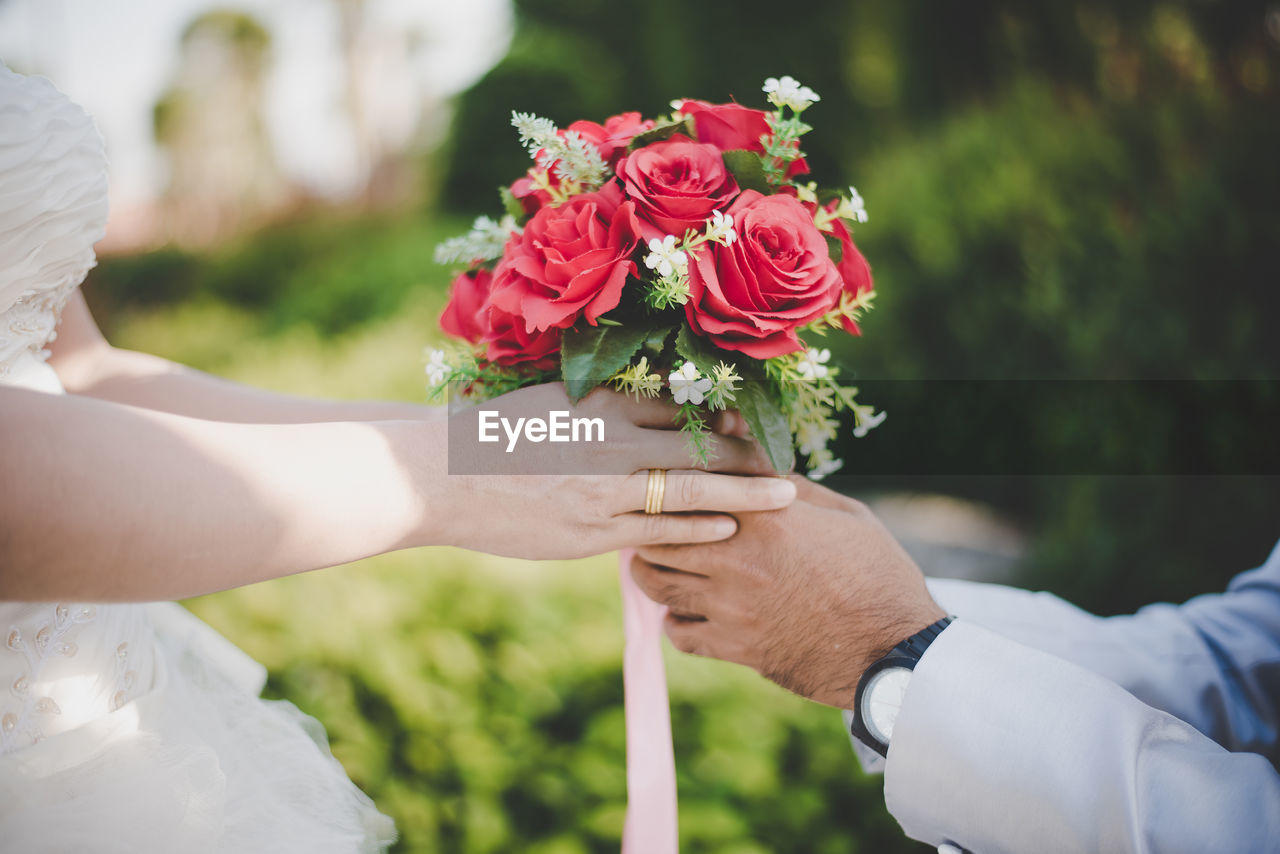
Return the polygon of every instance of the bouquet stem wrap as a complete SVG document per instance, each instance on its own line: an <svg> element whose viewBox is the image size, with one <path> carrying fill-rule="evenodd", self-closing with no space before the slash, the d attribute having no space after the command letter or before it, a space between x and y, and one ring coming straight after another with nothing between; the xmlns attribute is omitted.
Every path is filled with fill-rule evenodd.
<svg viewBox="0 0 1280 854"><path fill-rule="evenodd" d="M620 552L620 577L624 616L625 644L623 672L625 705L628 803L622 841L622 854L676 854L678 846L676 782L668 695L662 651L663 621L667 608L648 599L631 578L630 566L634 550Z"/></svg>

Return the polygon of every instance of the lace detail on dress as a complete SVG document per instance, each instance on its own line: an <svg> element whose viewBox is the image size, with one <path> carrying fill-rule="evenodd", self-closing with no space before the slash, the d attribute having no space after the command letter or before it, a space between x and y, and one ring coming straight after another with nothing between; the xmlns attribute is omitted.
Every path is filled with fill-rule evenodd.
<svg viewBox="0 0 1280 854"><path fill-rule="evenodd" d="M115 689L112 695L111 702L112 711L117 710L129 700L132 692L137 683L138 675L131 662L129 645L127 641L123 641L117 646L114 670Z"/></svg>
<svg viewBox="0 0 1280 854"><path fill-rule="evenodd" d="M60 321L61 312L69 298L78 286L77 281L67 283L56 289L36 293L20 299L0 316L0 383L8 378L12 369L11 357L29 350L42 361L48 358L49 350L44 348L56 338L56 328Z"/></svg>
<svg viewBox="0 0 1280 854"><path fill-rule="evenodd" d="M53 620L40 626L28 639L17 626L10 626L5 641L7 650L25 657L25 666L9 686L9 694L19 704L17 711L7 710L0 717L0 755L43 740L44 732L41 723L44 717L62 714L59 705L48 695L36 695L35 688L40 684L44 668L53 657L73 658L79 650L74 638L79 632L79 627L93 620L97 609L91 605L58 604L54 607Z"/></svg>

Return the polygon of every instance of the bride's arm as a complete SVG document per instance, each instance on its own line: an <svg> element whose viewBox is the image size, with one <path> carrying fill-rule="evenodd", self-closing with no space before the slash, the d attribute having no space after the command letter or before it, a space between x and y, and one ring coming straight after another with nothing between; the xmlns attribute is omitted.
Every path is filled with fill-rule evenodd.
<svg viewBox="0 0 1280 854"><path fill-rule="evenodd" d="M144 408L208 420L268 424L437 418L443 417L443 409L396 402L364 401L336 401L299 397L257 389L215 377L152 355L112 347L99 330L78 290L64 309L58 335L50 347L50 363L68 392Z"/></svg>
<svg viewBox="0 0 1280 854"><path fill-rule="evenodd" d="M672 413L653 403L648 410L610 392L596 392L579 405L580 413L611 417L611 444L588 445L574 465L553 470L594 474L450 475L444 420L417 420L288 424L243 424L209 421L127 406L79 395L53 395L0 385L0 599L109 601L181 598L336 564L408 546L442 544L529 558L575 558L638 543L715 541L732 535L737 525L722 513L779 508L794 499L794 487L783 479L671 472L664 515L643 515L647 466L687 467L688 451L680 432L643 426L669 420ZM726 471L761 472L764 464L757 445L744 439L721 436L718 466ZM513 410L546 411L569 405L561 387L547 384L504 395Z"/></svg>
<svg viewBox="0 0 1280 854"><path fill-rule="evenodd" d="M179 598L353 560L369 554L443 539L430 522L442 518L440 494L421 489L434 479L409 473L409 464L427 465L430 457L409 453L408 444L429 442L440 426L430 422L334 423L295 425L252 425L212 422L119 405L75 395L55 395L0 386L0 599L142 600Z"/></svg>

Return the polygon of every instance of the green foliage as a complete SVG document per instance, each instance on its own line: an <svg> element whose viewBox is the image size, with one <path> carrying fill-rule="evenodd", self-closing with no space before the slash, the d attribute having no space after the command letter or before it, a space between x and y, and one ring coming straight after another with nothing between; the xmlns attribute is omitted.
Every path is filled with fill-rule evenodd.
<svg viewBox="0 0 1280 854"><path fill-rule="evenodd" d="M1275 378L1280 367L1280 342L1261 321L1280 309L1273 235L1280 233L1280 211L1263 197L1280 191L1266 154L1280 145L1280 124L1252 100L1234 111L1220 102L1177 94L1152 103L1100 104L1064 98L1047 86L1027 80L997 105L965 111L941 123L934 133L877 155L863 171L872 220L857 230L858 243L874 267L879 297L859 339L828 338L861 379L1200 379ZM1044 586L1106 614L1128 610L1154 599L1178 599L1219 588L1233 572L1258 564L1277 535L1280 478L1125 478L1081 475L1073 478L936 478L916 484L991 500L1039 532L1025 583ZM1122 444L1139 464L1181 459L1170 425L1146 423L1135 389L1130 433L1104 436L1090 412L1069 412L1030 427L1046 447ZM929 385L917 383L919 422L892 417L876 441L963 448L981 473L988 423L1014 414L941 411L928 405ZM859 488L902 488L901 478L859 478ZM1230 444L1205 442L1208 463L1231 452ZM1226 410L1214 427L1224 437L1237 433Z"/></svg>
<svg viewBox="0 0 1280 854"><path fill-rule="evenodd" d="M189 606L270 668L269 695L287 698L326 723L334 753L357 781L399 824L402 851L456 854L520 851L617 852L625 803L621 612L613 556L572 563L529 564L437 549L391 556L322 574L293 578L196 600ZM682 850L691 852L914 851L882 809L861 815L851 805L879 801L878 780L858 773L837 713L788 695L741 668L672 654L668 656L682 812Z"/></svg>
<svg viewBox="0 0 1280 854"><path fill-rule="evenodd" d="M628 151L633 151L656 142L667 140L678 134L690 137L695 136L692 121L687 118L677 122L671 122L658 125L651 129L633 137L628 146Z"/></svg>
<svg viewBox="0 0 1280 854"><path fill-rule="evenodd" d="M723 356L722 352L712 347L706 339L694 333L687 324L681 324L674 342L675 350L679 356L693 362L699 373L704 376L712 376L716 364Z"/></svg>
<svg viewBox="0 0 1280 854"><path fill-rule="evenodd" d="M666 112L671 98L688 97L765 107L759 84L764 75L790 73L823 96L805 117L822 130L806 140L806 156L817 175L833 177L841 171L862 181L867 157L930 132L940 117L998 99L1011 81L1036 76L1096 98L1145 101L1162 88L1212 88L1228 99L1254 96L1261 89L1273 106L1280 83L1279 56L1264 32L1268 0L1215 3L1145 0L1116 5L1076 2L1031 4L1014 0L986 0L942 5L926 0L817 0L783 13L769 0L691 3L674 0L622 4L587 0L516 0L518 26L508 56L460 100L452 132L457 155L449 166L443 195L452 209L479 213L497 181L513 180L528 167L520 151L508 145L502 129L511 109L530 110L565 125L578 118L597 120L630 109L654 116Z"/></svg>
<svg viewBox="0 0 1280 854"><path fill-rule="evenodd" d="M753 190L766 194L771 192L770 182L762 164L761 157L758 153L741 150L723 152L723 158L726 168L732 174L739 187L745 190Z"/></svg>
<svg viewBox="0 0 1280 854"><path fill-rule="evenodd" d="M136 256L105 258L91 276L86 289L100 318L109 327L115 314L137 307L165 305L200 298L252 311L268 331L279 331L304 324L326 334L342 333L395 313L409 295L422 290L443 291L450 277L450 270L433 262L433 249L446 235L463 229L457 220L430 220L414 217L360 217L323 215L275 226L206 253L191 253L169 248Z"/></svg>
<svg viewBox="0 0 1280 854"><path fill-rule="evenodd" d="M599 325L566 331L562 340L561 353L562 374L566 390L571 401L576 402L625 366L656 331L637 325L618 326Z"/></svg>
<svg viewBox="0 0 1280 854"><path fill-rule="evenodd" d="M755 376L744 367L744 384L737 394L737 407L746 420L752 433L763 445L775 470L784 473L791 470L794 460L794 447L792 435L785 416L768 392L763 375Z"/></svg>
<svg viewBox="0 0 1280 854"><path fill-rule="evenodd" d="M271 43L271 34L254 16L243 12L227 9L217 9L202 14L193 20L184 30L181 39L184 47L200 36L215 39L242 52L247 59L259 59L269 50Z"/></svg>
<svg viewBox="0 0 1280 854"><path fill-rule="evenodd" d="M1241 378L1273 375L1280 362L1280 342L1255 322L1277 299L1271 237L1280 226L1280 211L1260 197L1257 185L1275 181L1259 171L1267 152L1280 143L1280 124L1255 113L1233 123L1215 104L1178 100L1160 105L1108 107L1063 100L1045 86L1028 82L994 109L974 110L943 123L937 134L883 153L867 170L864 192L872 200L872 219L856 236L876 271L880 300L858 347L858 363L865 376L1043 378Z"/></svg>

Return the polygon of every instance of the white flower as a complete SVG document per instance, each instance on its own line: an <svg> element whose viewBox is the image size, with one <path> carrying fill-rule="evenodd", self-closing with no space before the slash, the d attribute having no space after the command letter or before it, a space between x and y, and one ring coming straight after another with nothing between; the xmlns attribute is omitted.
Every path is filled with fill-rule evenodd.
<svg viewBox="0 0 1280 854"><path fill-rule="evenodd" d="M723 244L726 247L732 245L738 236L734 226L734 217L716 209L708 221L707 239Z"/></svg>
<svg viewBox="0 0 1280 854"><path fill-rule="evenodd" d="M857 438L862 438L866 436L868 432L878 426L885 420L887 414L884 410L877 414L871 415L865 415L860 411L857 412L857 425L853 431L853 435ZM872 407L866 407L866 411L871 411Z"/></svg>
<svg viewBox="0 0 1280 854"><path fill-rule="evenodd" d="M429 352L429 357L425 369L429 383L433 386L438 386L443 383L451 371L450 367L445 361L445 351L438 349L434 349Z"/></svg>
<svg viewBox="0 0 1280 854"><path fill-rule="evenodd" d="M711 390L713 383L712 379L700 377L696 368L691 361L685 361L680 368L670 373L668 380L674 400L679 406L687 402L697 405L702 404L707 393Z"/></svg>
<svg viewBox="0 0 1280 854"><path fill-rule="evenodd" d="M814 481L819 481L841 469L843 466L843 460L834 458L824 461L809 470L808 477Z"/></svg>
<svg viewBox="0 0 1280 854"><path fill-rule="evenodd" d="M802 85L794 78L789 75L781 78L768 78L762 88L768 96L769 101L779 108L788 106L798 113L815 103L821 99L811 88Z"/></svg>
<svg viewBox="0 0 1280 854"><path fill-rule="evenodd" d="M825 421L805 421L798 426L795 437L798 444L798 451L805 456L809 456L819 452L825 450L830 437L828 428Z"/></svg>
<svg viewBox="0 0 1280 854"><path fill-rule="evenodd" d="M670 277L677 271L682 274L687 272L688 258L685 252L676 248L676 236L668 235L661 240L654 238L649 241L648 245L650 252L644 259L644 263L649 269L654 270L663 278Z"/></svg>
<svg viewBox="0 0 1280 854"><path fill-rule="evenodd" d="M863 198L852 184L849 188L850 198L841 202L839 214L844 217L861 223L867 223L868 215Z"/></svg>
<svg viewBox="0 0 1280 854"><path fill-rule="evenodd" d="M806 379L822 379L828 376L829 370L825 363L830 359L831 354L829 349L824 348L820 350L814 349L808 349L796 366L797 372Z"/></svg>

